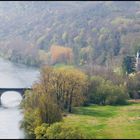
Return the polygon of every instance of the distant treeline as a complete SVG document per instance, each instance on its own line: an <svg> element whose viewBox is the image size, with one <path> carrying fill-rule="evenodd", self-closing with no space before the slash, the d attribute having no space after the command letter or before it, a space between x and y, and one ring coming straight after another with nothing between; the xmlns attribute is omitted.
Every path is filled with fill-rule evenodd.
<svg viewBox="0 0 140 140"><path fill-rule="evenodd" d="M57 63L73 64L78 66L89 65L89 64L93 65L97 64L98 65L111 66L115 68L121 66L123 61L124 57L128 55L134 55L136 51L140 48L140 25L139 21L140 13L139 9L140 7L140 2L81 2L38 2L40 3L32 2L31 3L25 2L20 3L18 2L14 2L12 3L8 2L5 7L3 5L3 11L2 20L0 20L2 27L0 33L1 40L0 41L0 51L2 56L7 58L15 62L23 63L28 65L39 66L45 64L53 65ZM16 8L7 9L9 12L5 10L9 6L14 5Z"/></svg>

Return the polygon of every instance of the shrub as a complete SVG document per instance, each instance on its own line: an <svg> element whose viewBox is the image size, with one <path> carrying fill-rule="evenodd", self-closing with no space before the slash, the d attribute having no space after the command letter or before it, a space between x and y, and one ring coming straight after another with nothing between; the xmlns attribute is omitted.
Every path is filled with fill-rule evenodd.
<svg viewBox="0 0 140 140"><path fill-rule="evenodd" d="M48 139L84 139L86 138L84 134L81 129L75 126L71 126L67 124L65 124L61 122L57 123L56 123L52 125L47 129L46 134Z"/></svg>
<svg viewBox="0 0 140 140"><path fill-rule="evenodd" d="M36 127L35 131L36 139L47 139L46 133L47 129L49 126L47 123L44 123L40 126Z"/></svg>
<svg viewBox="0 0 140 140"><path fill-rule="evenodd" d="M35 136L34 132L36 127L41 125L42 123L46 123L51 124L62 120L62 116L61 111L56 103L46 94L39 94L38 91L39 89L35 91L34 90L31 92L27 92L25 95L25 97L22 102L21 106L23 109L24 117L21 123L21 128L25 128L24 129L28 137L34 138Z"/></svg>
<svg viewBox="0 0 140 140"><path fill-rule="evenodd" d="M96 76L94 77L92 77L91 80L90 87L88 88L92 88L90 90L90 99L91 103L99 104L103 105L110 104L108 105L124 104L126 103L126 98L127 100L129 96L128 96L126 88L124 85L116 85L112 83L112 82L108 80L104 80L102 77Z"/></svg>
<svg viewBox="0 0 140 140"><path fill-rule="evenodd" d="M21 128L23 128L26 133L24 133L28 136L27 137L31 138L35 138L35 136L34 131L36 127L41 125L42 121L40 117L39 116L39 110L35 109L35 110L28 109L24 114L24 118L21 124Z"/></svg>
<svg viewBox="0 0 140 140"><path fill-rule="evenodd" d="M85 139L86 137L84 133L79 127L69 125L62 122L59 122L55 123L49 126L50 125L46 124L45 123L40 126L38 126L35 130L36 139Z"/></svg>
<svg viewBox="0 0 140 140"><path fill-rule="evenodd" d="M140 98L140 91L139 93L140 89L140 74L138 71L138 73L131 75L129 75L127 82L127 86L130 97L131 98L136 99Z"/></svg>

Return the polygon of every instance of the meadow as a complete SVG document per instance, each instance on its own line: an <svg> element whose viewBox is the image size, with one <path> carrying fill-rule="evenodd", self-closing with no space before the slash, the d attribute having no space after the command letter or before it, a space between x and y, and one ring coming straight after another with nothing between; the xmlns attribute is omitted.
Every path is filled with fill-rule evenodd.
<svg viewBox="0 0 140 140"><path fill-rule="evenodd" d="M140 103L132 103L128 105L119 106L115 106L105 105L107 106L92 105L85 107L78 107L74 108L73 113L64 118L63 123L70 125L79 127L84 133L86 137L86 138L93 139L115 139L119 138L128 139L135 139L140 138Z"/></svg>

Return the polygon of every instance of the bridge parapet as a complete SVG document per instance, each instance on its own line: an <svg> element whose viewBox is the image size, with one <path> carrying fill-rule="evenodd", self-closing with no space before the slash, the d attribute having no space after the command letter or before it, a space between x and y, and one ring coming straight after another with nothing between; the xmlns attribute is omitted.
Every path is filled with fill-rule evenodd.
<svg viewBox="0 0 140 140"><path fill-rule="evenodd" d="M24 94L25 91L28 90L32 90L32 88L0 88L0 94L1 94L7 91L14 91Z"/></svg>
<svg viewBox="0 0 140 140"><path fill-rule="evenodd" d="M1 104L1 95L5 92L10 91L14 91L20 93L20 94L23 98L25 96L23 96L26 90L32 90L32 88L0 88L0 106Z"/></svg>

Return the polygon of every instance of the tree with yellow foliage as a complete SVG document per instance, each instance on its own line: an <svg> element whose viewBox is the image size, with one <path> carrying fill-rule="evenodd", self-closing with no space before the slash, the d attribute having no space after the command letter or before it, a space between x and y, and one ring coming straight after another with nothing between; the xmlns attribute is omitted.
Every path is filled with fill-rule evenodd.
<svg viewBox="0 0 140 140"><path fill-rule="evenodd" d="M40 80L32 86L33 90L32 91L28 91L25 95L25 97L22 102L22 106L24 115L24 120L23 118L22 126L27 132L31 137L35 137L35 131L36 127L41 125L42 123L46 123L50 125L56 122L61 121L62 117L62 112L67 110L67 111L71 113L72 111L72 107L75 106L82 104L85 98L84 94L86 90L87 84L87 76L81 71L77 69L73 68L66 67L56 68L46 66L42 68L41 73Z"/></svg>
<svg viewBox="0 0 140 140"><path fill-rule="evenodd" d="M81 104L84 100L84 93L86 89L87 85L87 76L82 72L81 71L74 68L66 68L68 67L58 68L44 67L41 72L41 75L40 82L43 90L52 97L53 97L54 101L62 108L60 109L66 109L70 112L73 110L71 110L73 105L77 105Z"/></svg>

